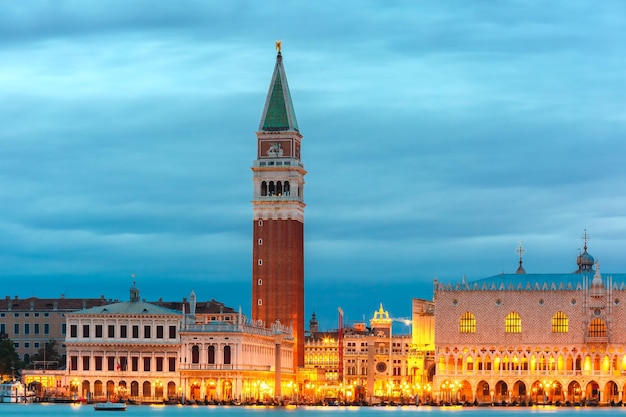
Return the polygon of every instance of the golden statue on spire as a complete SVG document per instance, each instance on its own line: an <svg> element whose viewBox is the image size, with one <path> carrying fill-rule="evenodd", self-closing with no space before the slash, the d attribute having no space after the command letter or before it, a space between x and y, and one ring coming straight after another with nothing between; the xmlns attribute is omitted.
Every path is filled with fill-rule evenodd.
<svg viewBox="0 0 626 417"><path fill-rule="evenodd" d="M281 53L282 41L278 40L275 43L276 49L278 53Z"/></svg>

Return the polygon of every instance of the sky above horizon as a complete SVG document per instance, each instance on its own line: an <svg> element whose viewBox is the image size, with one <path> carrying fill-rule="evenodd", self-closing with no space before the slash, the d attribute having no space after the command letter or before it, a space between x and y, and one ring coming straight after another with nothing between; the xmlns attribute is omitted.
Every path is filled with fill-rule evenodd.
<svg viewBox="0 0 626 417"><path fill-rule="evenodd" d="M575 270L585 228L589 234L589 252L601 263L603 272L626 272L626 163L626 2L620 1L344 1L340 2L256 1L57 1L0 2L0 272L3 295L25 297L100 297L127 299L134 275L143 298L177 300L194 290L199 300L216 299L249 315L251 294L252 215L252 162L256 154L256 132L276 58L274 42L281 39L284 64L301 133L305 181L305 242L306 322L314 311L323 330L336 327L337 306L345 311L347 322L369 320L381 302L392 317L410 317L411 298L431 299L433 278L450 283L515 272L519 260L515 250L522 241L526 273L563 273Z"/></svg>

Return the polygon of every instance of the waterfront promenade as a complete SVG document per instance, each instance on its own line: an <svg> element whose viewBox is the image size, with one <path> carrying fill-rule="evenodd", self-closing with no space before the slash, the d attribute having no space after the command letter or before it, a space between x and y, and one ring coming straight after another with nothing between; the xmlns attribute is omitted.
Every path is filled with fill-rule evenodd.
<svg viewBox="0 0 626 417"><path fill-rule="evenodd" d="M553 417L575 416L580 417L626 417L626 407L567 407L545 406L521 407L469 407L397 406L375 407L290 406L282 407L260 406L222 406L138 405L128 407L124 415L145 417L152 416L170 417L177 416L192 416L229 417L242 416L246 417L279 416L289 417L354 416L364 417L375 416L397 416L422 415L430 417L473 417L521 417L529 415L543 415ZM0 404L0 415L60 417L91 415L95 412L92 405L48 404L36 404Z"/></svg>

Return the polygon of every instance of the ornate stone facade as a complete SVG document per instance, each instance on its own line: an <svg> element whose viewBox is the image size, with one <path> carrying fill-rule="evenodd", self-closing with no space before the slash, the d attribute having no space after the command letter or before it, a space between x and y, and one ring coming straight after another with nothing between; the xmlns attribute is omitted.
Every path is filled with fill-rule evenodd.
<svg viewBox="0 0 626 417"><path fill-rule="evenodd" d="M525 274L521 264L517 274L503 274L472 282L463 281L455 284L434 283L435 318L436 372L433 385L434 394L439 401L490 403L494 402L573 403L587 402L604 404L622 402L626 380L626 274L601 274L599 265L593 270L593 258L588 254L585 244L585 252L578 257L579 270L570 274Z"/></svg>
<svg viewBox="0 0 626 417"><path fill-rule="evenodd" d="M364 323L358 323L341 330L341 337L339 331L317 332L315 316L311 321L311 334L305 345L305 367L299 373L303 388L304 402L338 401L345 402L385 402L410 403L414 401L420 390L421 373L418 369L418 356L410 334L394 334L392 330L394 320L382 306L374 313L367 328ZM412 322L403 318L402 322Z"/></svg>
<svg viewBox="0 0 626 417"><path fill-rule="evenodd" d="M293 398L296 378L293 369L293 339L290 328L279 323L274 323L266 328L262 322L249 320L240 312L222 310L219 314L196 311L195 302L190 302L191 314L187 317L181 332L181 355L180 376L183 389L190 400L258 402L276 398ZM195 300L194 294L189 300Z"/></svg>
<svg viewBox="0 0 626 417"><path fill-rule="evenodd" d="M116 398L127 398L144 402L153 401L162 402L164 398L176 398L179 394L180 331L184 315L180 311L172 310L140 300L138 288L132 286L130 301L95 307L67 314L66 319L68 332L65 341L67 351L66 380L63 385L70 388L70 394L74 397L80 397L90 400L102 400Z"/></svg>
<svg viewBox="0 0 626 417"><path fill-rule="evenodd" d="M56 372L35 369L23 372L23 382L42 382L47 395L98 401L109 399L121 399L144 403L169 401L200 402L246 401L251 402L290 398L296 394L296 376L293 370L293 329L275 322L266 328L264 322L248 320L243 314L214 300L207 302L197 302L193 291L188 301L151 303L140 300L138 289L133 285L129 302L118 302L67 313L65 344L67 348L66 370Z"/></svg>

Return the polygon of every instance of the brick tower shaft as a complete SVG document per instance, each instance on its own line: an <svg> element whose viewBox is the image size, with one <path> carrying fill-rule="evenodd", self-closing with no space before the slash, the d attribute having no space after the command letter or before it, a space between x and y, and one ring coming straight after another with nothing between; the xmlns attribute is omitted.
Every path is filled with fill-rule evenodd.
<svg viewBox="0 0 626 417"><path fill-rule="evenodd" d="M278 320L282 325L292 326L294 338L294 370L304 365L304 179L306 172L300 158L301 139L282 61L282 56L279 50L257 136L257 158L253 163L253 248L252 271L252 319L264 321L268 326Z"/></svg>

